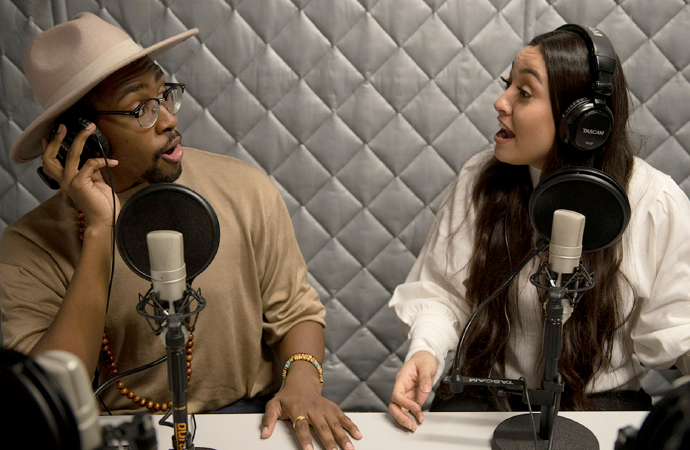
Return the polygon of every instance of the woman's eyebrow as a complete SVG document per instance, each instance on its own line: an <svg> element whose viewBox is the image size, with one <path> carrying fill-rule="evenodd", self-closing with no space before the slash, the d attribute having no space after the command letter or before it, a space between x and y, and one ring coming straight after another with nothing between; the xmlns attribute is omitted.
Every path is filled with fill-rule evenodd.
<svg viewBox="0 0 690 450"><path fill-rule="evenodd" d="M519 73L524 74L530 74L534 76L541 85L542 81L540 76L538 72L533 69L527 67L525 68L520 69Z"/></svg>

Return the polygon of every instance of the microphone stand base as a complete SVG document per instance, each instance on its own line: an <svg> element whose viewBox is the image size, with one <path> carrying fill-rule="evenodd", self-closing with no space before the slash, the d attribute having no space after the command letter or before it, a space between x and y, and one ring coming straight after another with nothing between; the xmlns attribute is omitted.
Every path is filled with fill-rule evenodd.
<svg viewBox="0 0 690 450"><path fill-rule="evenodd" d="M507 419L500 423L495 430L490 447L494 450L535 450L535 438L533 425L529 414L522 414ZM552 435L552 450L569 450L575 448L582 450L600 450L599 443L595 435L586 427L568 418L557 416ZM537 434L537 449L549 449L549 441L539 438L540 413L535 413L534 418L534 424Z"/></svg>

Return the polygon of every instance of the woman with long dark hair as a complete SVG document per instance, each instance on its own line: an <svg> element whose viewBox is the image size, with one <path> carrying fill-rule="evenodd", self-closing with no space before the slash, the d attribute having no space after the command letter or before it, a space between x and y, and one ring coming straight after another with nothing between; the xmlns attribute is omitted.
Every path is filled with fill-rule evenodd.
<svg viewBox="0 0 690 450"><path fill-rule="evenodd" d="M566 166L588 166L605 172L626 190L632 209L631 220L621 239L609 248L581 255L583 266L595 275L596 285L586 293L563 327L562 354L557 368L566 383L560 409L651 409L651 399L639 386L644 366L662 369L676 365L686 372L685 355L690 348L690 201L674 181L635 156L627 128L629 113L628 90L620 62L616 54L611 93L605 99L613 118L610 134L604 145L594 151L578 151L567 140L561 117L572 102L592 96L593 72L590 68L590 49L581 35L561 28L534 38L515 58L504 92L493 105L498 113L499 130L494 137L496 147L473 156L462 169L439 210L427 240L405 283L397 287L390 304L409 336L408 356L396 379L389 410L401 425L414 430L422 419L421 407L430 395L433 384L443 375L445 355L456 347L462 330L478 304L491 295L534 247L537 236L528 217L528 199L539 180ZM529 388L539 388L543 375L543 297L528 280L541 262L537 257L474 320L459 355L461 373L466 376L516 379L524 376ZM485 387L466 387L465 393L454 395L442 384L432 404L431 411L504 410L524 408L521 402L497 397Z"/></svg>

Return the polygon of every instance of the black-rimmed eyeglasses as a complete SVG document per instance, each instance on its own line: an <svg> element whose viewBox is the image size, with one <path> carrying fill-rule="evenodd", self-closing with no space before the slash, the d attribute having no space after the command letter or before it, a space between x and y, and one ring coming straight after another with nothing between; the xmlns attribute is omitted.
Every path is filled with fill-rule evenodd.
<svg viewBox="0 0 690 450"><path fill-rule="evenodd" d="M159 115L161 104L165 106L168 111L174 114L179 110L185 88L185 84L181 83L165 83L166 90L162 93L160 98L150 98L143 101L134 109L130 111L92 111L96 114L117 115L130 115L136 118L141 127L147 129L153 126L156 122Z"/></svg>

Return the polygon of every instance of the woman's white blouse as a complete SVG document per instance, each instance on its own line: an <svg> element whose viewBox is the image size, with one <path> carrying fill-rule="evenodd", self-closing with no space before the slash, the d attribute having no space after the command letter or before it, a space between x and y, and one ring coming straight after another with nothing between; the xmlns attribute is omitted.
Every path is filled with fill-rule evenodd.
<svg viewBox="0 0 690 450"><path fill-rule="evenodd" d="M653 168L641 159L635 158L628 194L632 212L629 224L623 235L623 259L621 271L633 286L633 292L623 284L625 312L631 311L637 296L636 309L616 337L610 368L597 375L587 388L588 392L599 392L613 389L638 389L642 365L656 369L666 369L675 364L677 359L690 351L690 200L670 177ZM417 351L427 350L436 356L438 364L435 382L443 375L445 358L449 351L454 351L471 311L465 300L468 266L473 250L475 212L471 204L471 191L481 167L493 154L488 150L473 156L463 167L437 214L426 242L404 284L397 287L389 304L394 310L408 335L409 347L406 361ZM543 377L543 315L536 289L527 278L538 269L536 259L519 274L518 309L520 320L511 319L511 331L506 347L506 378L515 379L525 376L530 387L538 387ZM529 168L533 183L538 179L539 171ZM685 355L678 367L685 369ZM582 301L598 301L585 295ZM594 227L596 223L586 223L586 227Z"/></svg>

